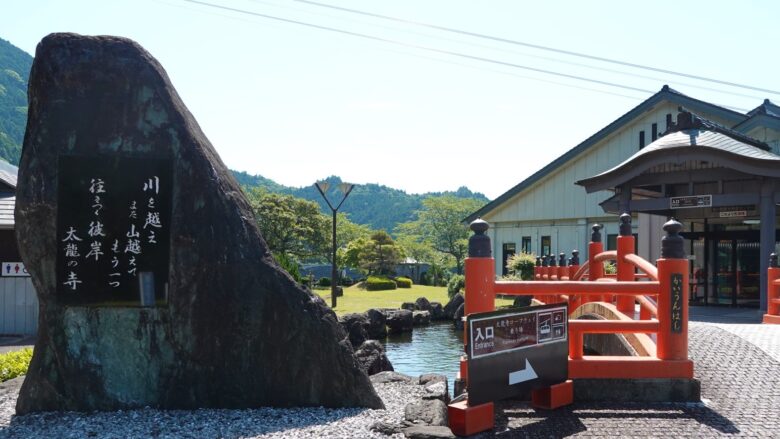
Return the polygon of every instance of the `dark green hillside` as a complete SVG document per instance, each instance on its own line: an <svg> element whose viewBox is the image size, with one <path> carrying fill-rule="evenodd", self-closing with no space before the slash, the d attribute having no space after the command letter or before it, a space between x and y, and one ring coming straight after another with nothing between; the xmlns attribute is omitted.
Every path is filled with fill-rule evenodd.
<svg viewBox="0 0 780 439"><path fill-rule="evenodd" d="M423 199L433 196L452 195L462 198L472 198L486 203L490 200L481 193L474 193L464 186L453 192L449 192L418 194L408 194L404 191L377 184L364 184L356 186L340 210L348 214L351 221L360 224L367 225L374 229L383 229L391 233L398 224L414 220L416 211L421 209ZM271 192L288 194L319 203L324 213L331 213L314 185L300 188L287 187L259 175L250 175L244 172L233 172L240 184L250 187L260 187ZM325 179L334 187L343 181L338 176L332 176ZM334 199L340 199L340 192L334 191L329 195Z"/></svg>
<svg viewBox="0 0 780 439"><path fill-rule="evenodd" d="M17 166L20 157L27 116L27 87L29 74L33 59L30 55L6 41L0 38L0 158L1 158Z"/></svg>

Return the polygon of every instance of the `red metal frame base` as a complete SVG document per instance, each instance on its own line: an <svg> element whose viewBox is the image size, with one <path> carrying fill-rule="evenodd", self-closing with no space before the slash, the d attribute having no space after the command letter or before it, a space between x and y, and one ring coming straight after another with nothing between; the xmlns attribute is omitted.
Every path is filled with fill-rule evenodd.
<svg viewBox="0 0 780 439"><path fill-rule="evenodd" d="M693 360L662 360L650 357L604 356L585 356L581 359L569 359L569 379L588 378L611 378L620 379L643 378L678 378L693 379Z"/></svg>
<svg viewBox="0 0 780 439"><path fill-rule="evenodd" d="M537 408L550 410L569 405L573 403L573 380L567 380L566 382L557 384L546 388L536 389L532 391L532 399L531 403L533 407Z"/></svg>
<svg viewBox="0 0 780 439"><path fill-rule="evenodd" d="M468 406L468 400L450 404L448 408L449 427L455 435L462 436L469 436L481 432L494 429L494 405L492 402L474 406Z"/></svg>
<svg viewBox="0 0 780 439"><path fill-rule="evenodd" d="M780 316L776 315L766 314L764 314L763 319L763 323L766 324L780 324Z"/></svg>

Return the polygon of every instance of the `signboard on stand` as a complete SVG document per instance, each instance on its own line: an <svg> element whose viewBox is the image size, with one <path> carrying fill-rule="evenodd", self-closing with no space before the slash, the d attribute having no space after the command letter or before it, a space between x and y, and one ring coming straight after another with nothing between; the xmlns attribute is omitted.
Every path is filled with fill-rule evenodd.
<svg viewBox="0 0 780 439"><path fill-rule="evenodd" d="M567 381L568 375L568 309L566 304L551 304L540 306L519 308L469 315L467 319L468 336L467 347L469 377L468 382L468 398L470 406L521 395L535 388L546 387Z"/></svg>

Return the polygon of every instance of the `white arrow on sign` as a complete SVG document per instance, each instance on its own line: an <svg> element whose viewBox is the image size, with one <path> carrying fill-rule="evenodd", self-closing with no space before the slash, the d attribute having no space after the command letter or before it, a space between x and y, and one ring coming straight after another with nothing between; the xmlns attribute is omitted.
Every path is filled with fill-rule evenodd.
<svg viewBox="0 0 780 439"><path fill-rule="evenodd" d="M527 358L525 361L525 369L512 372L509 373L509 385L513 385L519 383L531 380L538 378L538 376L528 360Z"/></svg>

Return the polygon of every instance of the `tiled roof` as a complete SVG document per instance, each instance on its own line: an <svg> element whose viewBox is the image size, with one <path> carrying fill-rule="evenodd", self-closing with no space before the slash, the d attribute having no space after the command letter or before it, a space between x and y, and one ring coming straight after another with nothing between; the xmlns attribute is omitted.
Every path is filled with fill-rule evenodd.
<svg viewBox="0 0 780 439"><path fill-rule="evenodd" d="M758 114L763 114L774 117L780 118L780 106L773 103L768 99L765 99L763 103L759 106L747 113L749 117Z"/></svg>
<svg viewBox="0 0 780 439"><path fill-rule="evenodd" d="M8 186L12 189L16 189L17 182L18 168L1 159L0 160L0 183L3 183Z"/></svg>
<svg viewBox="0 0 780 439"><path fill-rule="evenodd" d="M702 160L710 160L714 157L727 166L737 169L744 165L751 166L752 173L759 175L780 175L780 156L766 150L766 145L756 141L746 142L743 135L733 136L706 126L696 126L666 134L616 166L600 174L575 182L579 185L585 186L588 192L603 190L606 185L613 186L617 180L627 180L640 169L651 165L651 161L659 158L678 157L685 153L693 154Z"/></svg>

